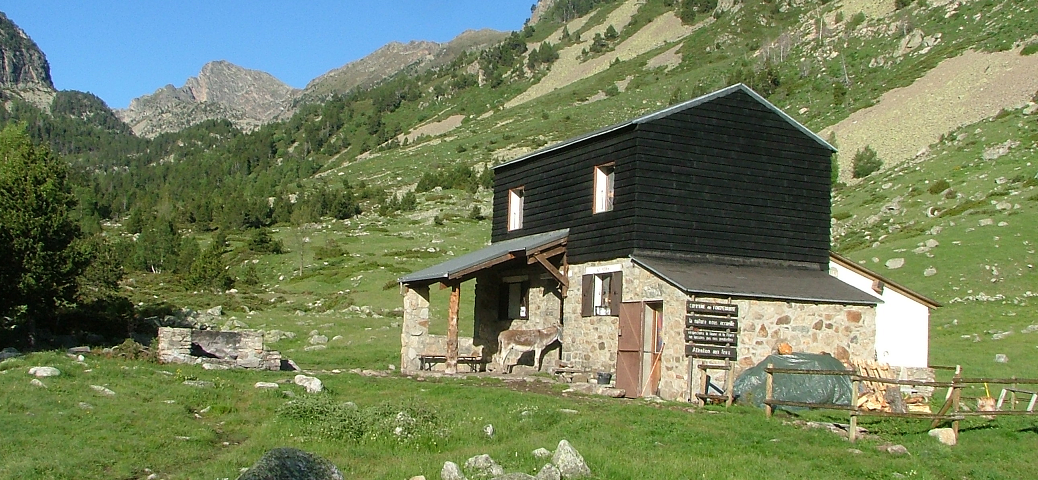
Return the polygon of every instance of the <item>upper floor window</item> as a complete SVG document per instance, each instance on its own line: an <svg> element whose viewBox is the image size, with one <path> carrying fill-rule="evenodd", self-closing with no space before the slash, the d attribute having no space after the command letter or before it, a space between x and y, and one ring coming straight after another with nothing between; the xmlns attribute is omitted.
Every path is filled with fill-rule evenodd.
<svg viewBox="0 0 1038 480"><path fill-rule="evenodd" d="M513 189L509 190L508 213L508 229L509 231L521 229L523 224L524 187L518 187Z"/></svg>
<svg viewBox="0 0 1038 480"><path fill-rule="evenodd" d="M614 176L615 164L608 164L595 167L595 171L594 186L595 190L594 197L594 213L601 213L613 210L614 200Z"/></svg>

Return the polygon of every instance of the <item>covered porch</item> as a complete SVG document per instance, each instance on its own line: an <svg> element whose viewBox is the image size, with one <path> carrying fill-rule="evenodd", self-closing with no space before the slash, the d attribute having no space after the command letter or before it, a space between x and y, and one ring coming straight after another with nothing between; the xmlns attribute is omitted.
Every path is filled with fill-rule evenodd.
<svg viewBox="0 0 1038 480"><path fill-rule="evenodd" d="M568 228L496 243L485 248L399 278L403 298L403 317L401 339L401 370L405 374L434 369L449 374L457 373L459 363L478 369L488 367L499 350L498 333L510 329L535 329L561 325L564 299L568 291L566 248ZM462 289L472 291L472 336L459 337L459 317L462 312ZM434 319L430 309L432 288L449 291L446 318ZM430 334L430 323L439 321L446 322L446 335Z"/></svg>

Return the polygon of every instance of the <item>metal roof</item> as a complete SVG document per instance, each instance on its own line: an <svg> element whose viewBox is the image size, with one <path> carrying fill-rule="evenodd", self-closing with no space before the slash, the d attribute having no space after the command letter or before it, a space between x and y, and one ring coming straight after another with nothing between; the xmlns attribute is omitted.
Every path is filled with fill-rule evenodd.
<svg viewBox="0 0 1038 480"><path fill-rule="evenodd" d="M460 256L447 261L398 278L400 284L423 283L450 279L453 275L479 265L520 251L524 257L527 252L560 240L565 239L568 235L570 229L562 229L550 232L526 236L495 243L483 249Z"/></svg>
<svg viewBox="0 0 1038 480"><path fill-rule="evenodd" d="M730 94L736 91L742 91L781 117L787 122L824 147L836 153L837 149L819 136L742 83L738 83L725 88L667 108L662 110L560 142L515 159L493 167L495 169L514 164L536 157L616 131L663 118L671 114L682 111Z"/></svg>
<svg viewBox="0 0 1038 480"><path fill-rule="evenodd" d="M688 293L727 297L762 298L791 301L861 305L875 305L883 302L879 299L859 290L829 275L827 271L789 267L738 265L731 265L635 254L631 257L634 262Z"/></svg>

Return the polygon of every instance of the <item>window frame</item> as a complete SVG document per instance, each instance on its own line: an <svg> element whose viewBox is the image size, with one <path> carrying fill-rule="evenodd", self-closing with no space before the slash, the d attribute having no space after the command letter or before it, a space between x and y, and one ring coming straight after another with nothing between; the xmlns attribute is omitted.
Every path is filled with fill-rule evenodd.
<svg viewBox="0 0 1038 480"><path fill-rule="evenodd" d="M530 318L530 282L527 280L504 280L501 284L499 294L499 318L502 320L526 320ZM513 316L512 292L513 288L518 288L518 305L515 305L516 316Z"/></svg>
<svg viewBox="0 0 1038 480"><path fill-rule="evenodd" d="M523 229L523 220L525 204L525 186L519 186L508 190L508 209L506 221L507 231L513 231Z"/></svg>
<svg viewBox="0 0 1038 480"><path fill-rule="evenodd" d="M584 274L582 278L582 301L581 316L585 317L594 316L619 316L620 305L622 301L622 286L623 282L622 271L608 271Z"/></svg>
<svg viewBox="0 0 1038 480"><path fill-rule="evenodd" d="M593 214L605 213L614 210L615 206L615 172L616 166L615 162L605 163L594 167Z"/></svg>

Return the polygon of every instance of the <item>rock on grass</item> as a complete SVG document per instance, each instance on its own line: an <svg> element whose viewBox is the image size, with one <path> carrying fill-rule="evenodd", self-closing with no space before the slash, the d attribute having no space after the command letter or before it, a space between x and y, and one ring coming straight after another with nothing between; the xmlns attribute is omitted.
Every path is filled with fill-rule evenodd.
<svg viewBox="0 0 1038 480"><path fill-rule="evenodd" d="M240 476L237 480L280 480L284 479L301 480L344 480L344 476L336 466L326 459L295 448L277 448L267 452L251 467Z"/></svg>

